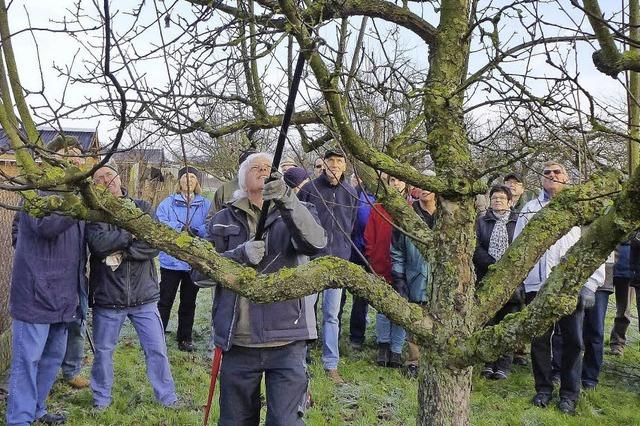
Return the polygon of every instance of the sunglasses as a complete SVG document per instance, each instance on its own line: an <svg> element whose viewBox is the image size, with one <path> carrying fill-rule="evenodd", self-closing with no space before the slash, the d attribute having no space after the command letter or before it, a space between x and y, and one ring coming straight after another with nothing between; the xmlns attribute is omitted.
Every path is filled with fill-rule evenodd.
<svg viewBox="0 0 640 426"><path fill-rule="evenodd" d="M545 169L544 171L543 169L543 174L546 176L553 174L558 175L562 174L564 172L560 169Z"/></svg>
<svg viewBox="0 0 640 426"><path fill-rule="evenodd" d="M323 167L323 165L315 165L315 168L318 169Z"/></svg>

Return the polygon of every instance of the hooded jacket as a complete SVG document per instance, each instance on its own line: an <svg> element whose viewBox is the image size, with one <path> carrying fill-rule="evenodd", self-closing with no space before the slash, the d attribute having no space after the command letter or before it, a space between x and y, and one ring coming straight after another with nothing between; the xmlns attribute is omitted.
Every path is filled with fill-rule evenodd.
<svg viewBox="0 0 640 426"><path fill-rule="evenodd" d="M194 229L199 237L206 237L206 226L205 224L208 212L211 207L211 201L198 194L195 195L188 205L182 194L178 193L174 193L165 198L158 206L156 210L156 216L159 221L167 225L178 232ZM183 271L188 271L192 269L189 264L174 257L164 252L160 252L159 259L161 268Z"/></svg>
<svg viewBox="0 0 640 426"><path fill-rule="evenodd" d="M317 254L326 245L327 239L316 213L314 206L300 202L289 188L283 201L274 202L275 207L271 208L266 219L264 236L265 246L265 256L255 268L262 273L271 273L286 267L294 267L308 262L310 256ZM275 342L317 339L316 321L312 298L305 297L297 299L264 304L249 302L250 332L252 344ZM238 207L240 199L228 203L226 207L217 213L208 225L208 238L214 245L216 250L223 256L242 264L248 264L243 244L252 237L246 213ZM226 351L231 348L238 317L239 294L218 285L215 290L213 313L214 334L214 344Z"/></svg>
<svg viewBox="0 0 640 426"><path fill-rule="evenodd" d="M393 225L392 227L393 220L380 203L376 203L371 211L367 224L364 231L365 249L366 256L374 272L382 277L389 283L393 284L391 257L390 250L392 237Z"/></svg>
<svg viewBox="0 0 640 426"><path fill-rule="evenodd" d="M138 306L159 301L159 288L154 258L158 255L158 251L142 241L135 238L131 233L114 225L100 222L89 222L87 226L86 236L91 255L90 259L89 300L91 306L110 308L122 308ZM122 252L122 261L115 270L104 262L109 255L117 252ZM151 210L151 205L147 201L128 199L148 215Z"/></svg>
<svg viewBox="0 0 640 426"><path fill-rule="evenodd" d="M13 235L15 250L11 282L9 305L12 318L25 322L48 324L73 321L82 317L79 307L79 295L86 294L86 279L85 275L86 261L85 222L68 217L54 214L41 218L35 218L24 212L18 212L14 220Z"/></svg>

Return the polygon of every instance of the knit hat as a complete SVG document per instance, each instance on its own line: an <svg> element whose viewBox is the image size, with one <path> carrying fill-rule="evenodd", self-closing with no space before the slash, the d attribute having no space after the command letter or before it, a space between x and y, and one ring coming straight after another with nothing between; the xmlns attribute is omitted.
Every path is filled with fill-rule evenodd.
<svg viewBox="0 0 640 426"><path fill-rule="evenodd" d="M192 166L185 166L178 171L178 179L180 179L185 173L189 173L193 174L197 176L200 173L198 169Z"/></svg>
<svg viewBox="0 0 640 426"><path fill-rule="evenodd" d="M47 150L52 152L56 152L61 150L65 148L75 148L82 149L78 139L73 136L63 136L62 134L58 134L56 137L47 144Z"/></svg>
<svg viewBox="0 0 640 426"><path fill-rule="evenodd" d="M284 172L284 178L285 182L290 188L294 188L300 185L304 180L308 178L308 174L306 170L302 168L298 167L293 167Z"/></svg>

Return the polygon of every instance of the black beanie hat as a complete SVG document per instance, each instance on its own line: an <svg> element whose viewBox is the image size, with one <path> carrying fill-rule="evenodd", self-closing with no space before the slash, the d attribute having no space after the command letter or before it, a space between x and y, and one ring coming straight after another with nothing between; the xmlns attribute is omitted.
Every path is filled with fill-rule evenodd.
<svg viewBox="0 0 640 426"><path fill-rule="evenodd" d="M192 166L185 166L178 171L178 179L179 179L186 173L190 173L195 175L198 176L200 172L199 171L198 169Z"/></svg>

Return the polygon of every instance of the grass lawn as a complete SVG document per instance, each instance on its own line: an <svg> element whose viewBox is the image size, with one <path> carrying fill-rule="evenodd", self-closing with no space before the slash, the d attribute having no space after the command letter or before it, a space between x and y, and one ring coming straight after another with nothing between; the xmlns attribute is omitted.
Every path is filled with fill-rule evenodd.
<svg viewBox="0 0 640 426"><path fill-rule="evenodd" d="M210 362L205 348L209 338L210 290L202 290L199 295L194 335L198 350L194 355L178 351L174 331L166 336L172 369L178 392L188 402L185 409L177 411L162 408L156 403L145 374L144 360L134 330L128 322L123 330L120 344L115 355L116 375L113 392L114 402L104 413L94 414L91 409L91 392L87 390L76 391L61 383L56 383L50 398L50 409L68 411L68 425L202 425L202 408L206 400L209 383ZM475 374L472 401L472 425L640 425L640 351L638 345L637 319L633 319L629 342L623 359L606 355L604 370L597 390L584 393L579 403L577 417L569 417L561 414L553 407L542 409L531 406L530 400L534 393L530 367L516 367L507 381L489 382ZM417 381L404 378L399 371L376 367L373 362L376 348L373 342L374 314L372 310L365 351L353 352L343 340L340 371L348 383L338 388L324 377L318 348L313 350L311 390L315 404L306 414L307 425L373 425L377 424L400 425L415 424L415 414L417 410ZM212 409L211 425L217 421L217 394ZM616 308L611 297L610 313ZM173 319L168 328L174 330L176 325ZM4 405L1 405L0 414L4 421ZM606 328L610 330L611 318L609 314ZM89 375L88 365L83 373Z"/></svg>

